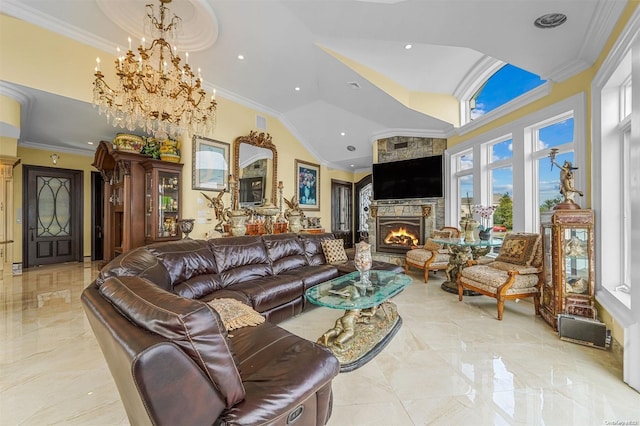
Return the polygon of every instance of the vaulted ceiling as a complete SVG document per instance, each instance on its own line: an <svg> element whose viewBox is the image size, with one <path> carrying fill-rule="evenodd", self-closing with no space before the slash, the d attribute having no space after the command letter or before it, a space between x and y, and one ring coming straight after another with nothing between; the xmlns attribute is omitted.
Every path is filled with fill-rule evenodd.
<svg viewBox="0 0 640 426"><path fill-rule="evenodd" d="M347 170L362 169L372 165L372 140L397 134L443 137L455 131L458 121L432 105L426 108L411 99L444 100L455 101L487 66L496 62L510 63L553 82L562 81L592 66L627 2L617 0L175 0L169 4L171 11L182 18L184 35L177 48L190 53L190 63L198 64L208 89L216 88L219 95L255 108L260 113L276 115L322 164ZM141 38L144 5L153 0L1 0L0 11L112 53L117 45L124 46L128 36ZM94 151L86 142L112 138L116 131L88 104L25 87L15 87L30 100L18 143L28 146L54 146L73 151ZM547 13L563 13L569 18L561 27L540 30L532 24L536 18ZM351 144L355 151L345 149Z"/></svg>

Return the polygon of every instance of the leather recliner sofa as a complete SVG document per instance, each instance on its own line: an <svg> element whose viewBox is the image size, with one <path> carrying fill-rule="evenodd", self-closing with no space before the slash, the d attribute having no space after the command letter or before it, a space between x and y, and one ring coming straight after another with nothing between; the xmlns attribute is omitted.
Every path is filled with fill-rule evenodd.
<svg viewBox="0 0 640 426"><path fill-rule="evenodd" d="M121 255L102 268L96 280L83 291L82 299L83 306L115 381L130 422L134 424L180 424L261 425L272 424L321 425L327 422L331 414L332 398L331 381L339 372L338 360L325 348L288 332L274 324L299 314L307 307L303 292L308 288L355 269L352 262L338 266L326 264L320 242L334 235L279 234L273 235L222 238L210 240L183 240L149 245ZM227 332L218 313L204 302L217 298L232 298L243 302L262 314L268 321L254 327L245 327ZM373 268L402 272L402 267L375 261Z"/></svg>

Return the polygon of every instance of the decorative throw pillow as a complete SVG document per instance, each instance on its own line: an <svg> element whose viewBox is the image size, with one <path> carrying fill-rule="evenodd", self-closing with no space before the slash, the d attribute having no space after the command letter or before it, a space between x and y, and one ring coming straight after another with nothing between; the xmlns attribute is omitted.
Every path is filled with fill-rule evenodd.
<svg viewBox="0 0 640 426"><path fill-rule="evenodd" d="M346 252L344 248L344 243L342 239L331 239L329 240L325 240L321 242L322 247L327 263L332 264L339 264L346 263L348 259Z"/></svg>
<svg viewBox="0 0 640 426"><path fill-rule="evenodd" d="M221 318L226 329L229 331L248 326L256 326L264 323L265 319L262 315L247 305L237 300L229 298L223 298L219 299L214 299L206 303L210 306L218 313Z"/></svg>
<svg viewBox="0 0 640 426"><path fill-rule="evenodd" d="M540 240L540 234L534 233L510 233L505 235L504 240L499 253L495 260L498 261L516 264L526 266L530 266L534 260Z"/></svg>

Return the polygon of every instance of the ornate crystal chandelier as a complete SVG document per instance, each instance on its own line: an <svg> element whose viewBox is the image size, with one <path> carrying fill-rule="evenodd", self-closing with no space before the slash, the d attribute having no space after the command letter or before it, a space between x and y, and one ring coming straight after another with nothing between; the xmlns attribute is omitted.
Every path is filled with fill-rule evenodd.
<svg viewBox="0 0 640 426"><path fill-rule="evenodd" d="M100 69L100 58L96 59L95 77L93 93L93 103L114 127L118 126L132 131L139 127L152 134L159 140L165 140L169 136L175 138L187 130L199 134L210 133L215 125L216 105L215 92L208 101L202 85L201 70L196 77L189 64L187 51L185 64L181 66L181 59L175 46L181 19L175 15L169 20L170 11L165 5L172 0L160 0L159 17L155 14L154 5L146 4L145 35L150 34L154 39L149 48L145 47L145 37L141 40L137 56L132 50L130 37L128 52L124 55L120 55L120 48L117 49L118 57L115 63L117 82L114 90L107 84Z"/></svg>

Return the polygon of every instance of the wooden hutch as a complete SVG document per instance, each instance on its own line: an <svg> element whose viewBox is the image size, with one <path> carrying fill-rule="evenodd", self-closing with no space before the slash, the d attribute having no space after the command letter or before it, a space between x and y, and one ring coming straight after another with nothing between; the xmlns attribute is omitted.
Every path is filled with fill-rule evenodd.
<svg viewBox="0 0 640 426"><path fill-rule="evenodd" d="M112 143L101 141L97 149L92 165L99 170L104 180L104 260L109 261L121 254L154 241L180 240L180 231L173 234L157 232L156 228L163 225L159 217L166 213L163 209L167 207L159 202L151 202L152 197L159 197L158 192L153 190L160 185L152 180L156 177L165 176L168 171L177 179L176 191L179 195L180 188L179 184L182 164L151 160L147 155L114 149ZM180 219L179 212L179 198L176 193L175 200L170 207L174 222ZM156 172L157 168L162 172Z"/></svg>

